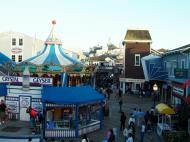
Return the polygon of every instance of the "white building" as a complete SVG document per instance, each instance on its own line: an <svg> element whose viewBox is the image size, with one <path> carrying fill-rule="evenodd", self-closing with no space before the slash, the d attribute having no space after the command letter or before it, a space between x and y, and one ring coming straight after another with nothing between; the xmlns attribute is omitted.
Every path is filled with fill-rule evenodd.
<svg viewBox="0 0 190 142"><path fill-rule="evenodd" d="M0 51L11 59L16 62L20 62L29 58L33 56L38 54L42 49L44 44L44 41L37 39L22 33L16 32L9 31L11 32L6 32L0 33Z"/></svg>

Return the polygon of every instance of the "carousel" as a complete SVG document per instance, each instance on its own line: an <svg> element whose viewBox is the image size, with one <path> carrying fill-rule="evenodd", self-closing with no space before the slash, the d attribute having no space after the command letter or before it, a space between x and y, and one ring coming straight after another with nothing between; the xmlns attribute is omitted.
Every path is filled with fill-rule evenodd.
<svg viewBox="0 0 190 142"><path fill-rule="evenodd" d="M56 37L55 30L56 21L52 21L52 28L50 33L45 43L43 51L40 54L26 60L16 66L15 71L19 77L22 73L27 65L29 68L30 76L37 77L49 77L53 79L53 86L75 86L83 84L90 84L91 82L91 72L88 70L86 68L83 64L75 59L72 58L65 53L62 47L62 43L60 39Z"/></svg>
<svg viewBox="0 0 190 142"><path fill-rule="evenodd" d="M58 87L67 86L69 87L74 86L79 86L89 84L91 83L91 71L87 70L85 66L80 62L72 58L65 54L62 48L62 41L55 36L55 28L56 22L52 20L52 29L45 43L43 51L39 54L20 63L15 65L12 69L14 74L6 76L0 76L0 82L6 85L7 90L5 98L5 101L9 110L9 119L13 119L25 121L29 121L30 119L29 115L26 114L26 110L30 105L35 109L40 112L43 110L42 105L42 92L46 86L54 86Z"/></svg>

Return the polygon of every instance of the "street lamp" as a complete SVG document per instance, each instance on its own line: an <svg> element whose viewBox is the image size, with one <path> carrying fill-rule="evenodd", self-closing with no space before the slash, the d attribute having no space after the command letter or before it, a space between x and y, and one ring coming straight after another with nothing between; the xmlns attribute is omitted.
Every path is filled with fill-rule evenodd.
<svg viewBox="0 0 190 142"><path fill-rule="evenodd" d="M155 108L156 95L157 90L158 92L158 87L156 83L153 85L154 97L153 95L154 99L153 97L154 101L154 106Z"/></svg>

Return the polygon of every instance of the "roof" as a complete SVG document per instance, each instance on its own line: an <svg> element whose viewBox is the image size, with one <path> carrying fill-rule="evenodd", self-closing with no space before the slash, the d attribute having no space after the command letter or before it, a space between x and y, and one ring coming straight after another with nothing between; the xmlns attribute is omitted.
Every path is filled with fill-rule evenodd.
<svg viewBox="0 0 190 142"><path fill-rule="evenodd" d="M106 98L104 96L92 88L93 87L87 86L80 86L76 87L44 87L42 93L42 102L46 103L63 104L88 104L96 102L102 101Z"/></svg>
<svg viewBox="0 0 190 142"><path fill-rule="evenodd" d="M163 54L163 56L172 55L170 54L175 54L187 51L190 49L190 44L188 44L183 46L182 46L178 48L171 50L168 51Z"/></svg>
<svg viewBox="0 0 190 142"><path fill-rule="evenodd" d="M22 62L29 62L36 65L48 65L65 66L73 65L77 64L82 65L82 63L72 58L65 54L62 48L62 45L61 40L56 37L55 34L54 27L55 29L55 21L53 21L52 24L53 24L52 29L45 43L45 46L42 52L38 55L28 59Z"/></svg>
<svg viewBox="0 0 190 142"><path fill-rule="evenodd" d="M127 30L127 32L124 39L124 42L152 42L152 40L148 30Z"/></svg>

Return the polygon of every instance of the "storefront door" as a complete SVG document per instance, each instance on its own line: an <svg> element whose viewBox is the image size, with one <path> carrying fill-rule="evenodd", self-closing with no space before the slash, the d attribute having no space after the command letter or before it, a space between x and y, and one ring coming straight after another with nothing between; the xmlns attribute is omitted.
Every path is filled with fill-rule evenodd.
<svg viewBox="0 0 190 142"><path fill-rule="evenodd" d="M30 117L28 113L26 113L27 108L31 105L31 97L29 96L21 96L19 97L20 103L20 120L25 121L29 121L30 119Z"/></svg>

